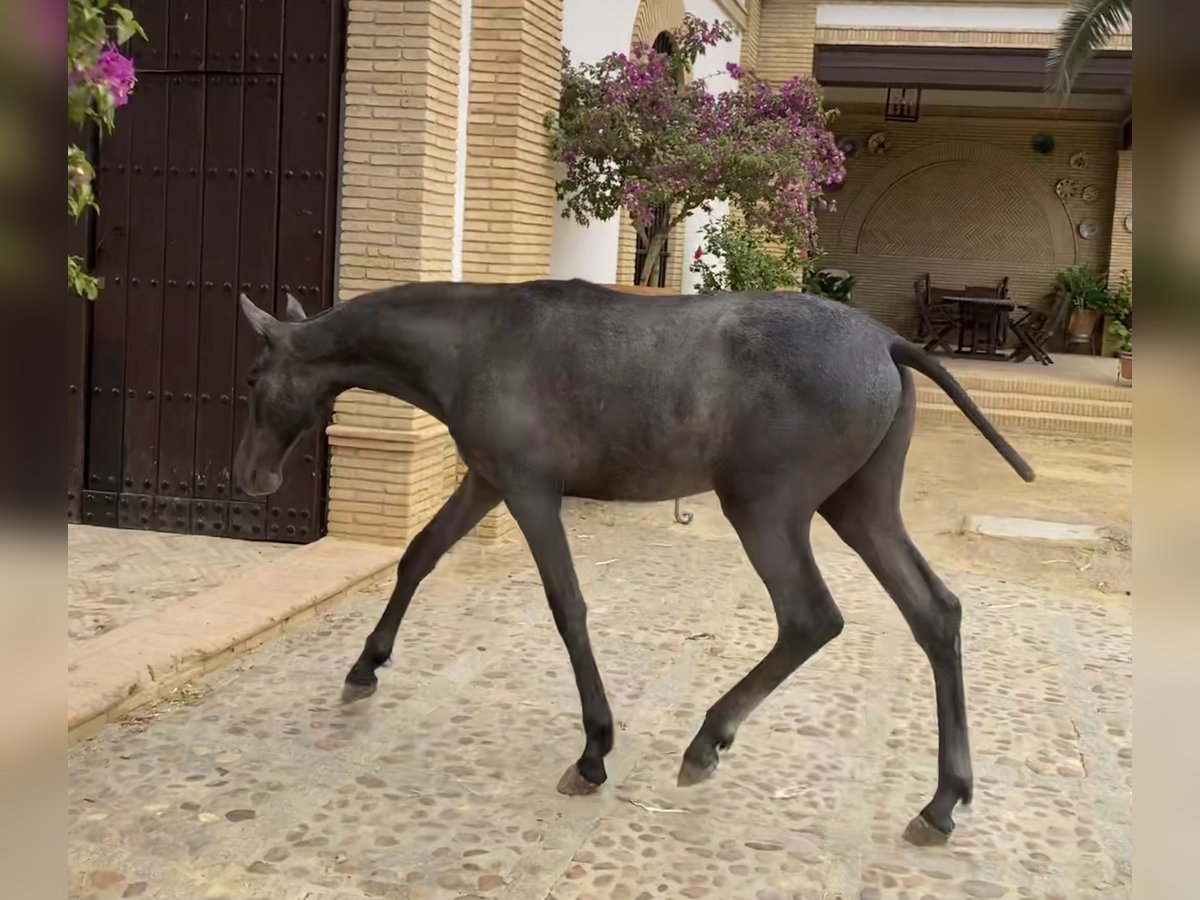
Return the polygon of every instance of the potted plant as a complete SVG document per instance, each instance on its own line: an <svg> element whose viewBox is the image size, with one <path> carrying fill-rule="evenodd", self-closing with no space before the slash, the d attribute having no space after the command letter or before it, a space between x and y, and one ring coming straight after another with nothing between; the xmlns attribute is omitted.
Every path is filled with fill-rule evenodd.
<svg viewBox="0 0 1200 900"><path fill-rule="evenodd" d="M1110 307L1110 297L1104 277L1091 265L1085 264L1067 268L1058 273L1053 284L1053 292L1056 297L1066 296L1070 299L1072 310L1067 329L1071 341L1083 342L1089 340L1094 333L1099 319Z"/></svg>
<svg viewBox="0 0 1200 900"><path fill-rule="evenodd" d="M849 303L855 280L854 276L843 270L827 269L811 270L805 279L804 288L807 292L836 302Z"/></svg>
<svg viewBox="0 0 1200 900"><path fill-rule="evenodd" d="M1121 380L1132 381L1132 330L1118 320L1112 320L1108 326L1108 331L1115 344L1119 365L1120 376Z"/></svg>
<svg viewBox="0 0 1200 900"><path fill-rule="evenodd" d="M1115 345L1120 367L1120 380L1132 381L1132 282L1128 271L1122 271L1116 287L1110 292L1108 313L1109 319L1107 329L1110 337Z"/></svg>

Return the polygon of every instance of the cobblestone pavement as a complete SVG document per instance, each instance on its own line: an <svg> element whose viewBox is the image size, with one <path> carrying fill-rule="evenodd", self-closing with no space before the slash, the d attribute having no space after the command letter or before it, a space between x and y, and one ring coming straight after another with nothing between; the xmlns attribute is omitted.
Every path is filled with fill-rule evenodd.
<svg viewBox="0 0 1200 900"><path fill-rule="evenodd" d="M236 540L199 535L184 535L78 525L68 526L68 642L84 641L160 609L164 603L181 600L225 582L241 571L296 549L290 545Z"/></svg>
<svg viewBox="0 0 1200 900"><path fill-rule="evenodd" d="M686 790L673 786L682 752L712 702L760 659L775 635L767 596L727 531L663 524L583 506L569 516L580 579L589 602L594 644L619 727L606 787L594 797L566 798L555 793L557 778L582 748L576 688L525 548L460 546L432 576L414 604L375 698L347 708L337 702L342 678L381 608L383 593L365 594L215 674L186 698L69 750L69 893L72 898L148 897L157 900L478 900L680 900L963 900L969 898L1112 900L1132 896L1131 612L1125 599L1106 605L943 572L965 604L964 648L976 778L975 806L957 813L958 828L947 847L917 849L901 840L902 830L935 789L936 733L931 675L898 613L855 557L830 544L819 552L822 568L848 622L843 634L776 692L745 724L713 781Z"/></svg>

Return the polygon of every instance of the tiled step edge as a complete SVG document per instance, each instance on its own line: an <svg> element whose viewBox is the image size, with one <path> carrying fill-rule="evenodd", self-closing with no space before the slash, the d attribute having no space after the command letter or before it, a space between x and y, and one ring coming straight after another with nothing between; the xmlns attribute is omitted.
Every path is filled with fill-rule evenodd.
<svg viewBox="0 0 1200 900"><path fill-rule="evenodd" d="M1019 429L1065 434L1121 437L1132 437L1133 423L1129 420L1074 416L1062 414L1017 411L981 408L988 419L1000 430ZM975 428L956 407L917 403L917 421L959 423L965 428Z"/></svg>
<svg viewBox="0 0 1200 900"><path fill-rule="evenodd" d="M73 647L68 653L67 743L93 735L105 724L168 694L185 681L220 667L230 659L311 618L357 589L388 574L399 558L402 548L327 537L248 571L226 583Z"/></svg>
<svg viewBox="0 0 1200 900"><path fill-rule="evenodd" d="M976 404L985 409L1044 413L1066 415L1090 418L1102 418L1132 421L1133 415L1133 403L1039 395L1030 393L1007 393L977 390L968 392ZM931 406L954 406L953 401L937 387L922 387L917 387L917 402Z"/></svg>

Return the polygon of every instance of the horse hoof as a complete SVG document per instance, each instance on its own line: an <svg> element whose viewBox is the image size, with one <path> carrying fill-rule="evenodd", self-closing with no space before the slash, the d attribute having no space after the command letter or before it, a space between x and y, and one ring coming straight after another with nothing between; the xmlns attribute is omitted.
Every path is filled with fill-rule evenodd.
<svg viewBox="0 0 1200 900"><path fill-rule="evenodd" d="M709 779L716 773L717 763L697 763L688 759L685 754L677 780L677 786L682 787L690 787Z"/></svg>
<svg viewBox="0 0 1200 900"><path fill-rule="evenodd" d="M378 684L377 680L365 684L361 684L348 681L344 683L341 695L341 700L343 704L350 704L367 698L374 694L377 688Z"/></svg>
<svg viewBox="0 0 1200 900"><path fill-rule="evenodd" d="M924 847L944 845L948 840L953 829L952 823L949 830L943 830L928 820L923 812L915 817L906 828L903 835L904 839L916 846Z"/></svg>
<svg viewBox="0 0 1200 900"><path fill-rule="evenodd" d="M570 796L584 796L593 794L599 789L600 785L590 781L580 772L576 764L571 764L557 783L557 789L559 793Z"/></svg>

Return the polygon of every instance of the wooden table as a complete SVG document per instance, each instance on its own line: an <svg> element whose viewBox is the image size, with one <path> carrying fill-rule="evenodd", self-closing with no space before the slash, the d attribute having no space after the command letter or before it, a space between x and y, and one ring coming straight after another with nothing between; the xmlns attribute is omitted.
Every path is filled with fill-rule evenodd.
<svg viewBox="0 0 1200 900"><path fill-rule="evenodd" d="M959 311L959 332L957 355L1002 360L1007 357L1000 351L1007 339L1008 316L1017 306L1012 300L1005 298L954 296L945 296L943 301L957 303Z"/></svg>

